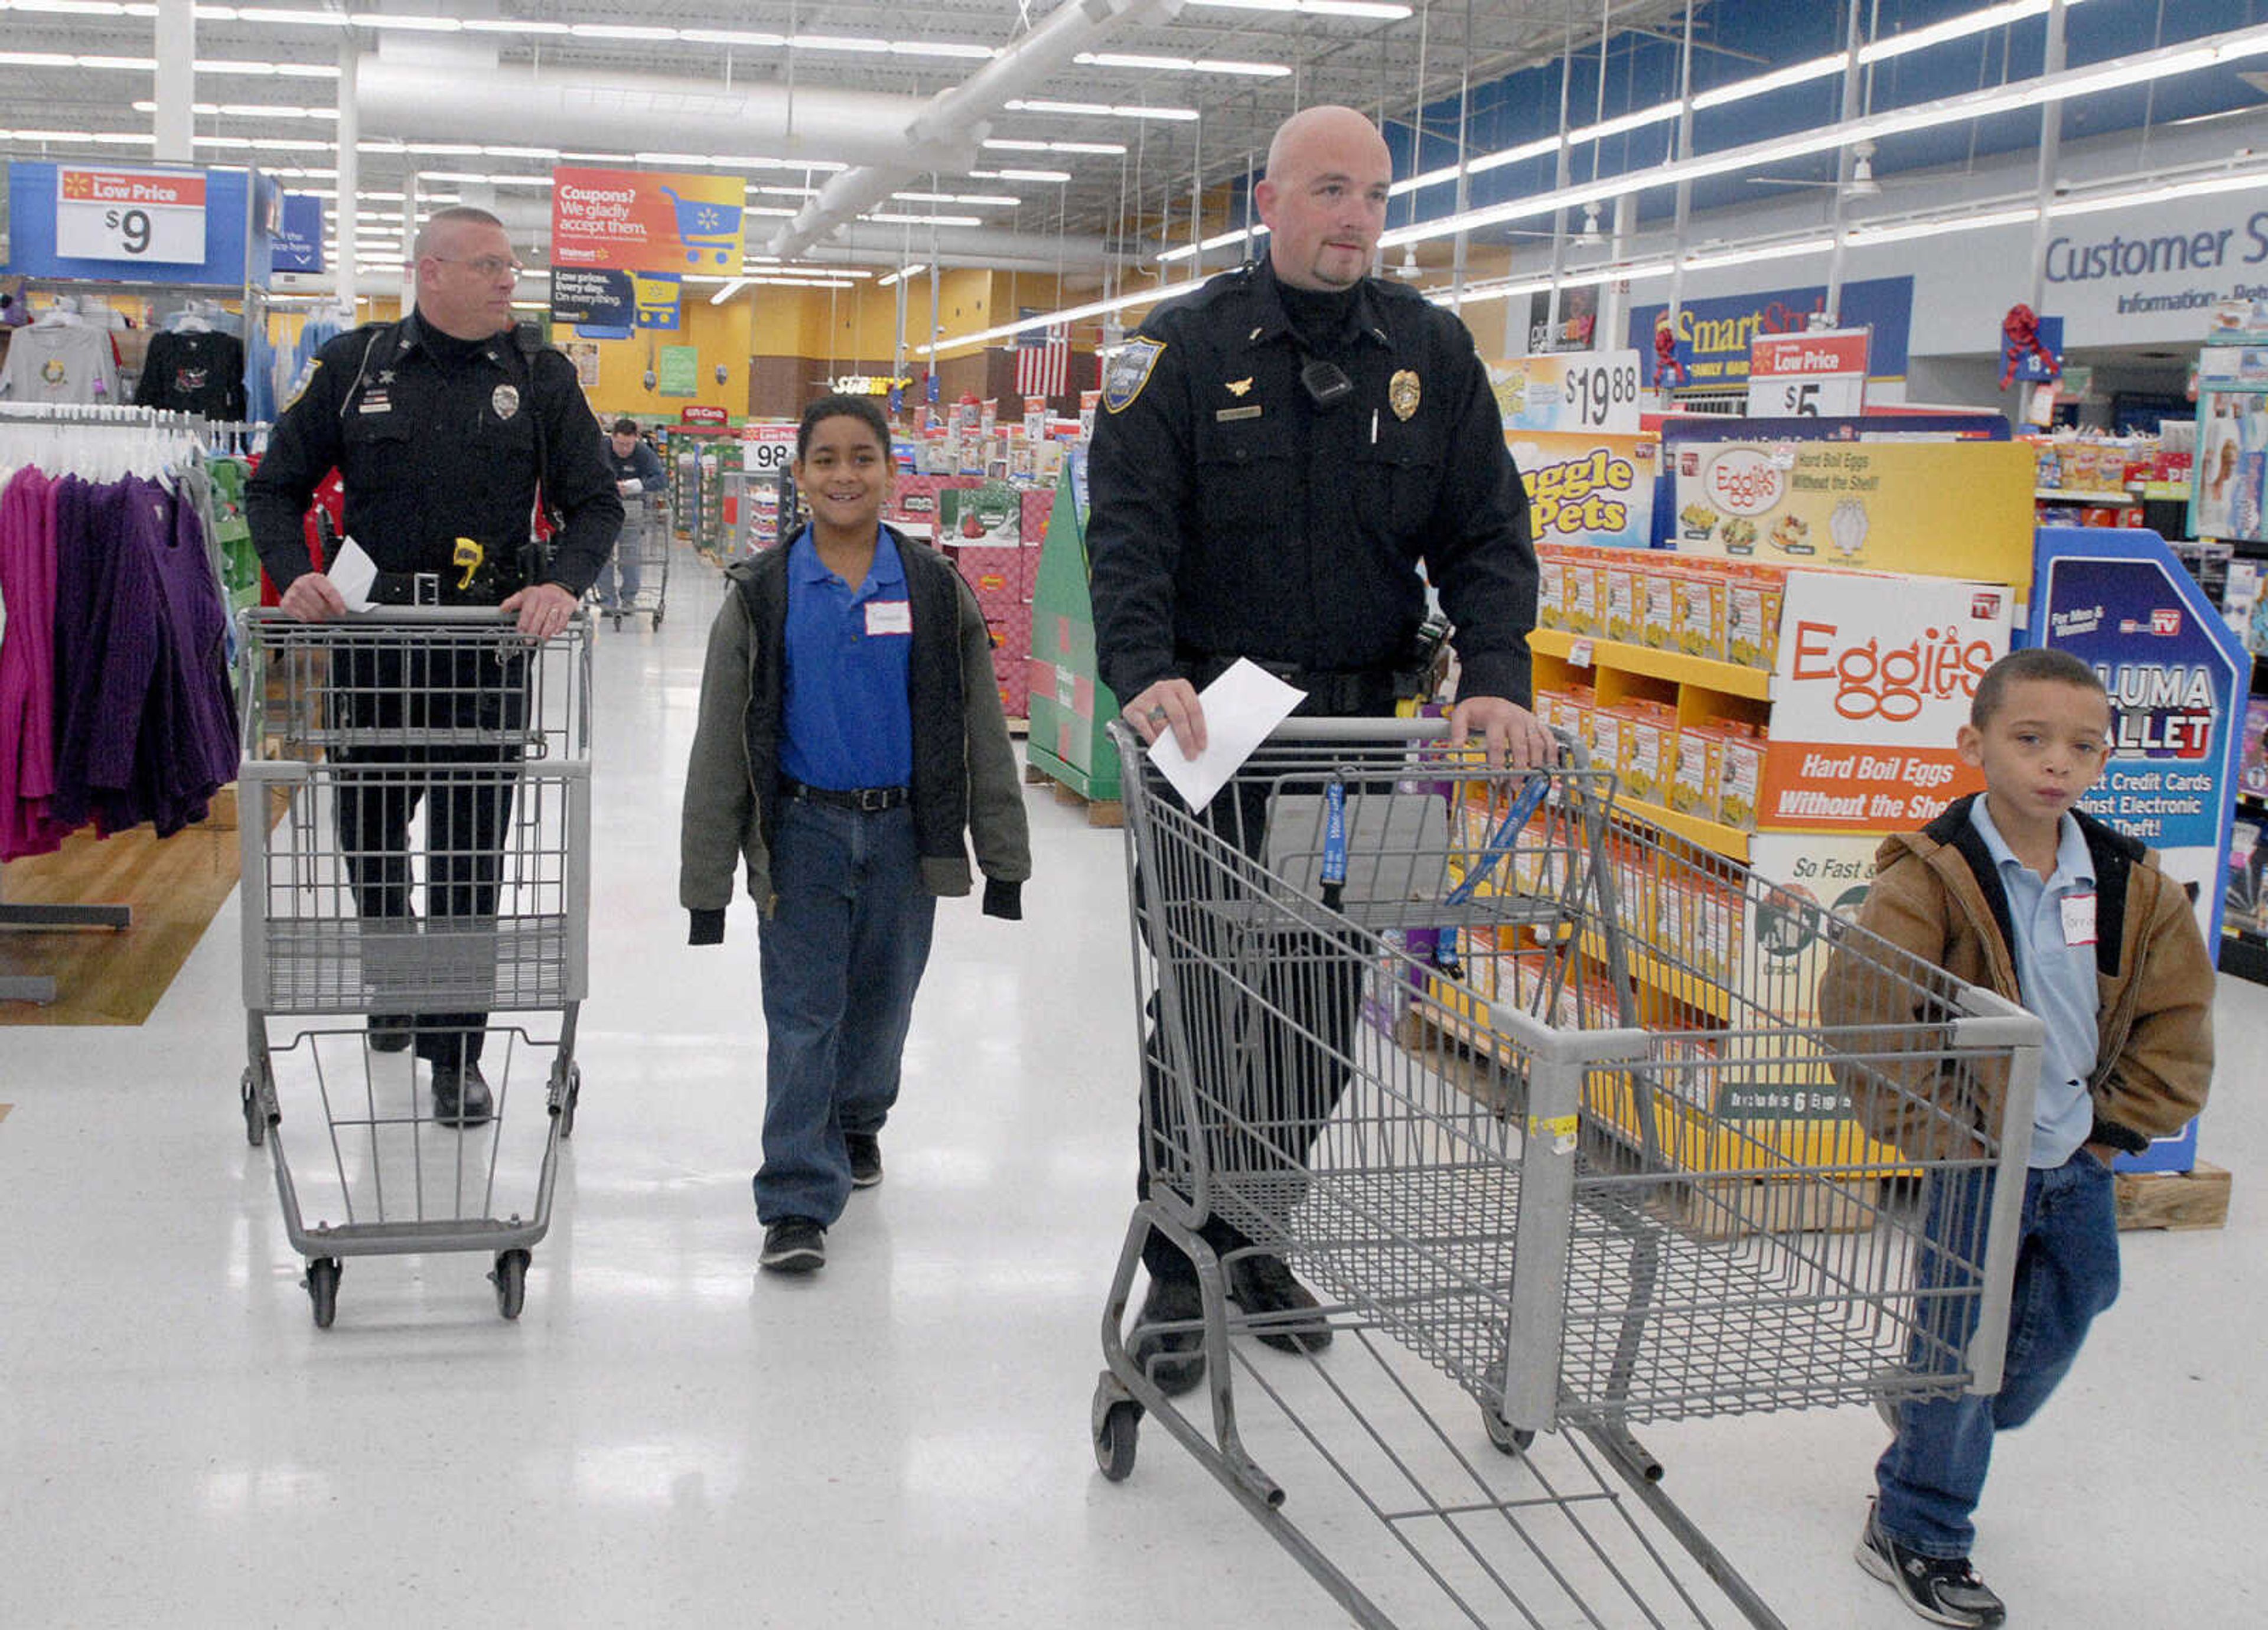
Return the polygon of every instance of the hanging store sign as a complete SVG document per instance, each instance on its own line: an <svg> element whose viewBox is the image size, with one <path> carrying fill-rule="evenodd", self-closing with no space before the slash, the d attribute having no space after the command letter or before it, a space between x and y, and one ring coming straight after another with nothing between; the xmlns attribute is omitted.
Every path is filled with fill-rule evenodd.
<svg viewBox="0 0 2268 1630"><path fill-rule="evenodd" d="M630 273L568 267L553 263L549 283L551 321L556 324L628 329L633 321L634 297Z"/></svg>
<svg viewBox="0 0 2268 1630"><path fill-rule="evenodd" d="M308 194L285 194L282 200L279 228L274 238L273 268L277 272L320 273L324 270L322 200Z"/></svg>
<svg viewBox="0 0 2268 1630"><path fill-rule="evenodd" d="M55 224L56 253L66 257L166 265L201 265L205 259L206 179L202 173L102 169L61 166L58 170Z"/></svg>
<svg viewBox="0 0 2268 1630"><path fill-rule="evenodd" d="M677 275L636 272L630 275L635 299L635 324L636 328L674 332L681 327L681 280Z"/></svg>
<svg viewBox="0 0 2268 1630"><path fill-rule="evenodd" d="M1745 295L1682 300L1674 325L1678 357L1692 386L1724 386L1744 382L1749 372L1751 345L1761 336L1800 336L1808 331L1812 317L1827 310L1827 290L1824 284ZM1854 281L1842 285L1836 316L1843 328L1867 328L1871 332L1870 378L1878 380L1902 380L1906 374L1914 280L1911 276ZM1669 318L1666 304L1634 307L1629 316L1628 343L1652 355L1656 328Z"/></svg>
<svg viewBox="0 0 2268 1630"><path fill-rule="evenodd" d="M698 349L689 345L667 345L659 348L658 387L659 395L671 397L692 397L698 395Z"/></svg>
<svg viewBox="0 0 2268 1630"><path fill-rule="evenodd" d="M746 183L738 177L562 167L555 170L552 194L552 262L565 267L738 275L743 269L741 235Z"/></svg>
<svg viewBox="0 0 2268 1630"><path fill-rule="evenodd" d="M1870 332L1862 328L1810 332L1796 336L1762 336L1751 342L1746 416L1750 418L1850 417L1863 413L1870 343Z"/></svg>

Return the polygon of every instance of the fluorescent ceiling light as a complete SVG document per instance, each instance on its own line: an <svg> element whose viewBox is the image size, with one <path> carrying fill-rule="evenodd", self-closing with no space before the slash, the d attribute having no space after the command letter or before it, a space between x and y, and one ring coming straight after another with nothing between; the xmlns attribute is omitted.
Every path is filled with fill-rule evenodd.
<svg viewBox="0 0 2268 1630"><path fill-rule="evenodd" d="M892 201L932 203L956 203L1013 207L1020 205L1021 200L1012 196L985 195L951 195L947 194L906 191L889 194Z"/></svg>
<svg viewBox="0 0 2268 1630"><path fill-rule="evenodd" d="M987 137L981 145L987 150L1016 151L1061 152L1111 156L1123 156L1127 151L1123 144L1068 142Z"/></svg>
<svg viewBox="0 0 2268 1630"><path fill-rule="evenodd" d="M867 213L858 218L873 223L974 227L984 225L981 217L953 215L924 215L876 211Z"/></svg>
<svg viewBox="0 0 2268 1630"><path fill-rule="evenodd" d="M1009 100L1004 105L1007 111L1053 114L1064 115L1195 121L1200 116L1197 109L1176 107L1108 104L1021 99Z"/></svg>
<svg viewBox="0 0 2268 1630"><path fill-rule="evenodd" d="M1962 213L1907 222L1890 223L1852 228L1846 238L1851 247L1866 247L2009 225L2029 223L2037 218L2037 207L2029 205L1991 211Z"/></svg>
<svg viewBox="0 0 2268 1630"><path fill-rule="evenodd" d="M1681 102L1672 101L1629 113L1568 132L1566 139L1570 146L1609 138L1614 136L1677 117L1683 109Z"/></svg>
<svg viewBox="0 0 2268 1630"><path fill-rule="evenodd" d="M1691 100L1695 111L1703 111L1845 71L1848 63L1847 53L1838 53L1792 65L1697 93Z"/></svg>
<svg viewBox="0 0 2268 1630"><path fill-rule="evenodd" d="M1752 247L1734 247L1689 252L1683 264L1690 270L1705 270L1830 252L1835 244L1832 233Z"/></svg>
<svg viewBox="0 0 2268 1630"><path fill-rule="evenodd" d="M674 41L679 38L679 32L675 27L608 24L575 23L569 26L569 33L576 37L630 41Z"/></svg>
<svg viewBox="0 0 2268 1630"><path fill-rule="evenodd" d="M409 32L457 32L462 29L462 21L454 17L368 11L355 14L351 20L361 26L382 30L391 29ZM247 17L251 15L248 11L241 14Z"/></svg>
<svg viewBox="0 0 2268 1630"><path fill-rule="evenodd" d="M990 60L1003 55L998 49L987 46L945 41L892 41L888 47L893 55L955 58L966 60Z"/></svg>
<svg viewBox="0 0 2268 1630"><path fill-rule="evenodd" d="M967 173L972 180L998 180L1038 183L1068 183L1072 178L1071 173L1054 170L1011 168L997 170L973 169Z"/></svg>
<svg viewBox="0 0 2268 1630"><path fill-rule="evenodd" d="M274 24L346 28L357 20L342 11L304 9L254 7L237 8L197 6L195 16L201 18L217 15L217 20L235 20Z"/></svg>
<svg viewBox="0 0 2268 1630"><path fill-rule="evenodd" d="M463 22L466 32L529 34L566 34L571 31L568 25L556 22L512 18L468 18Z"/></svg>
<svg viewBox="0 0 2268 1630"><path fill-rule="evenodd" d="M1196 247L1186 245L1160 252L1156 258L1162 262L1179 261L1240 241L1248 235L1256 239L1267 236L1270 230L1263 224L1255 223L1248 232L1241 228L1203 240Z"/></svg>
<svg viewBox="0 0 2268 1630"><path fill-rule="evenodd" d="M1381 0L1188 0L1190 5L1211 8L1259 11L1386 20L1403 20L1413 15L1412 6Z"/></svg>
<svg viewBox="0 0 2268 1630"><path fill-rule="evenodd" d="M889 274L878 280L876 287L889 287L902 281L908 281L929 269L927 263L917 263Z"/></svg>
<svg viewBox="0 0 2268 1630"><path fill-rule="evenodd" d="M1952 124L2268 54L2268 26L2257 26L2098 64L1954 96L1652 167L1646 170L1417 223L1386 232L1380 241L1387 248L1523 219L1730 172L1752 169L1866 140Z"/></svg>
<svg viewBox="0 0 2268 1630"><path fill-rule="evenodd" d="M888 41L871 37L822 34L797 34L790 37L789 43L792 48L810 50L830 50L886 55L891 48Z"/></svg>
<svg viewBox="0 0 2268 1630"><path fill-rule="evenodd" d="M1211 72L1274 77L1287 77L1292 72L1290 67L1281 64L1216 59L1195 60L1189 58L1143 54L1103 52L1078 54L1073 60L1076 64L1133 69L1151 69L1163 71Z"/></svg>
<svg viewBox="0 0 2268 1630"><path fill-rule="evenodd" d="M760 285L808 289L848 289L858 287L854 283L842 280L802 280L785 278L768 275L747 279L750 283Z"/></svg>
<svg viewBox="0 0 2268 1630"><path fill-rule="evenodd" d="M681 37L689 42L770 48L784 47L787 37L777 33L735 30L687 29L680 31Z"/></svg>

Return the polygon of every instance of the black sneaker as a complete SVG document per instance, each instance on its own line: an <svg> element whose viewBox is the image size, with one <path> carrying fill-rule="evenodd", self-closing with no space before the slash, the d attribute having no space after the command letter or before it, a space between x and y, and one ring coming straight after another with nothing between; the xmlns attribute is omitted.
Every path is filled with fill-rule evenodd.
<svg viewBox="0 0 2268 1630"><path fill-rule="evenodd" d="M1871 1503L1867 1525L1855 1555L1858 1561L1870 1574L1896 1589L1913 1612L1934 1624L1970 1628L2002 1626L2006 1617L2005 1603L1977 1576L1969 1558L1939 1559L1918 1553L1881 1531Z"/></svg>
<svg viewBox="0 0 2268 1630"><path fill-rule="evenodd" d="M1227 1266L1227 1295L1246 1314L1256 1317L1311 1312L1319 1309L1317 1299L1294 1278L1279 1257L1269 1254L1256 1254L1231 1260ZM1327 1322L1318 1317L1307 1319L1275 1319L1254 1332L1263 1344L1289 1353L1318 1353L1329 1346L1333 1335Z"/></svg>
<svg viewBox="0 0 2268 1630"><path fill-rule="evenodd" d="M1137 1327L1128 1352L1134 1364L1167 1396L1179 1396L1195 1388L1204 1376L1205 1364L1202 1294L1194 1280L1152 1278L1137 1319Z"/></svg>
<svg viewBox="0 0 2268 1630"><path fill-rule="evenodd" d="M877 1134L869 1133L845 1133L845 1140L853 1189L865 1189L879 1185L883 1181L883 1168Z"/></svg>
<svg viewBox="0 0 2268 1630"><path fill-rule="evenodd" d="M492 1117L493 1109L491 1093L476 1063L468 1063L461 1066L435 1063L432 1074L432 1097L436 1121L444 1126L471 1128L487 1125Z"/></svg>
<svg viewBox="0 0 2268 1630"><path fill-rule="evenodd" d="M415 1014L372 1014L368 1021L368 1044L372 1051L386 1053L400 1052L412 1045Z"/></svg>
<svg viewBox="0 0 2268 1630"><path fill-rule="evenodd" d="M761 1268L784 1274L806 1274L820 1269L825 1263L824 1231L816 1222L802 1218L786 1218L768 1228L759 1259Z"/></svg>

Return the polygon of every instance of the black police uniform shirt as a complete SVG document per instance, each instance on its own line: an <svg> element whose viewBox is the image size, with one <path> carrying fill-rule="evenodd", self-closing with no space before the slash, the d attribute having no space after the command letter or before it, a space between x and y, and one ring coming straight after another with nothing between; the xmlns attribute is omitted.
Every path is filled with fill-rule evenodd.
<svg viewBox="0 0 2268 1630"><path fill-rule="evenodd" d="M560 526L541 578L578 596L592 585L624 519L602 437L568 358L547 345L527 355L512 330L479 342L459 340L411 317L356 329L325 345L306 388L276 421L269 450L246 487L246 515L264 567L280 589L313 568L301 523L313 490L335 466L342 475L344 528L384 573L437 573L443 603L492 603L519 586L521 553L529 540L539 474ZM473 586L456 551L459 538L476 540L493 571Z"/></svg>
<svg viewBox="0 0 2268 1630"><path fill-rule="evenodd" d="M1509 454L1486 371L1462 322L1404 286L1368 278L1355 290L1337 333L1328 332L1329 301L1302 301L1310 334L1296 331L1272 269L1265 262L1215 277L1195 293L1156 309L1108 370L1089 462L1088 548L1100 675L1119 698L1131 697L1165 676L1205 679L1222 660L1244 655L1315 673L1385 672L1404 663L1425 611L1420 561L1454 624L1463 694L1530 698L1527 634L1534 621L1537 576L1525 491ZM1336 365L1353 387L1336 406L1318 407L1300 381L1303 367L1316 360Z"/></svg>

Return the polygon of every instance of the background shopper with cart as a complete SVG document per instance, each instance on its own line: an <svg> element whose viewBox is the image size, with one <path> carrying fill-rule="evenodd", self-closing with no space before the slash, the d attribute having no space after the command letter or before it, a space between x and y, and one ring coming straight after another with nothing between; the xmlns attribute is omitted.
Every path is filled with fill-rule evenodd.
<svg viewBox="0 0 2268 1630"><path fill-rule="evenodd" d="M342 474L346 533L379 567L371 598L383 604L490 605L517 615L519 631L540 642L563 630L614 543L623 513L596 422L566 358L513 332L511 301L520 268L500 222L485 210L457 206L435 212L416 239L416 308L401 321L357 328L324 348L308 386L278 419L268 453L247 485L246 510L255 546L291 617L322 622L348 609L337 586L313 564L301 527L312 492L333 467ZM453 726L470 737L464 745L359 746L341 753L396 771L411 759L431 772L421 784L379 777L370 789L341 785L337 821L359 911L365 918L410 918L409 822L421 800L427 808L427 915L434 918L489 915L494 909L510 783L474 774L469 786L451 785L450 766L496 765L517 749L477 738L514 729L519 680L509 663L482 677L459 672L463 655L435 656L449 671L418 673L413 653L369 653L374 667L342 662L332 674L332 696L348 726L425 736ZM373 1015L371 1044L390 1051L411 1044L431 1066L435 1112L446 1125L482 1125L490 1115L490 1094L479 1069L485 1012ZM559 523L548 561L531 542L538 494ZM424 717L435 705L454 710L447 719Z"/></svg>
<svg viewBox="0 0 2268 1630"><path fill-rule="evenodd" d="M973 837L987 915L1018 919L1031 855L1021 790L992 672L990 638L973 593L940 555L880 524L895 472L887 424L872 398L834 395L804 411L792 472L814 519L794 542L728 568L732 586L711 631L684 800L680 888L695 944L720 943L737 864L743 860L760 914L762 990L768 1042L763 1162L753 1182L767 1270L806 1273L824 1265L824 1233L841 1215L851 1190L881 1181L879 1133L899 1091L903 1044L931 943L936 897L970 891L968 840Z"/></svg>
<svg viewBox="0 0 2268 1630"><path fill-rule="evenodd" d="M2075 808L2103 768L2111 712L2101 680L2075 656L2037 647L2003 657L1979 682L1959 751L1984 774L1985 792L1957 801L1925 830L1885 842L1860 924L1958 977L2020 1001L2046 1021L2003 1381L1993 1395L1905 1400L1894 1411L1896 1438L1876 1464L1877 1489L1857 1557L1925 1619L1952 1626L1999 1626L2006 1607L1972 1567L1973 1513L1981 1497L1996 1433L2029 1421L2070 1368L2092 1320L2116 1299L2120 1274L2110 1160L2180 1129L2203 1107L2212 1072L2213 969L2183 889L2159 868L2145 848ZM1832 961L1819 991L1820 1014L1851 1051L1867 1051L1866 1027L1910 1022L1907 994L1887 988L1871 963L1845 954ZM1853 1076L1852 1107L1872 1132L1919 1159L1975 1129L1902 1113ZM1964 1243L1941 1239L1940 1214L1978 1215L1977 1197L1946 1194L1952 1184L1978 1189L1990 1176L1980 1171L1932 1180L1931 1231L1948 1258L1968 1255ZM1945 1323L1973 1320L1975 1302L1959 1295L1940 1302ZM1942 1289L1949 1271L1926 1261L1919 1288ZM1961 1352L1968 1329L1934 1331L1940 1344ZM1992 1104L1977 1104L1978 1126L1996 1119Z"/></svg>
<svg viewBox="0 0 2268 1630"><path fill-rule="evenodd" d="M658 453L641 439L637 422L627 417L616 420L608 439L608 458L615 476L617 493L625 505L625 520L612 554L600 570L595 587L600 610L613 614L637 608L644 581L643 565L647 553L666 544L659 525L659 506L666 490L666 475Z"/></svg>
<svg viewBox="0 0 2268 1630"><path fill-rule="evenodd" d="M1367 276L1385 218L1392 159L1375 126L1355 109L1321 106L1297 114L1277 131L1255 200L1270 231L1267 257L1156 312L1108 369L1090 462L1090 552L1099 670L1145 742L1170 728L1189 752L1203 749L1206 729L1197 692L1241 656L1260 662L1308 694L1307 715L1391 714L1426 616L1421 559L1453 623L1462 674L1452 736L1482 735L1492 757L1521 767L1549 762L1551 739L1526 707L1536 579L1525 493L1507 451L1486 372L1462 323L1407 288ZM1306 1147L1338 1095L1331 1043L1352 1024L1360 969L1324 957L1322 974L1298 979L1266 1048L1290 1141ZM1194 1387L1204 1373L1197 1272L1180 1248L1153 1234L1144 1253L1151 1280L1135 1353L1167 1392ZM1248 1315L1289 1314L1263 1339L1312 1350L1329 1341L1328 1328L1297 1317L1317 1304L1278 1258L1216 1217L1202 1235L1227 1261L1230 1292ZM1212 806L1247 854L1263 844L1260 805L1241 790ZM1145 1058L1146 1125L1165 1142L1171 1107L1152 1044ZM1192 992L1197 1022L1223 1007Z"/></svg>

